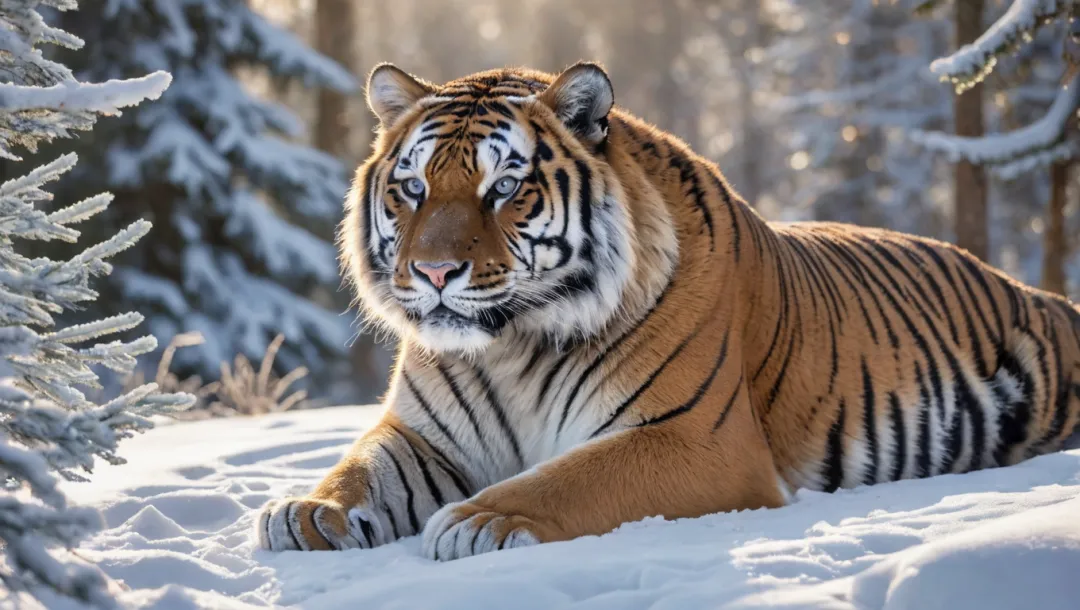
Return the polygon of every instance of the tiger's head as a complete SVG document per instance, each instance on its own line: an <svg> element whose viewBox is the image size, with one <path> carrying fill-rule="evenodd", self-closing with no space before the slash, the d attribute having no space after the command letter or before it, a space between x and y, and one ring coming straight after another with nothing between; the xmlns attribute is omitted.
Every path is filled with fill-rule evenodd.
<svg viewBox="0 0 1080 610"><path fill-rule="evenodd" d="M373 69L367 87L368 104L381 123L373 153L358 171L347 202L347 214L339 232L346 269L369 316L434 352L477 353L509 331L535 333L557 342L592 337L614 317L634 265L633 233L621 186L604 154L614 90L604 70L593 63L579 63L554 78L546 74L521 70L498 70L476 74L439 86L420 80L387 63Z"/></svg>

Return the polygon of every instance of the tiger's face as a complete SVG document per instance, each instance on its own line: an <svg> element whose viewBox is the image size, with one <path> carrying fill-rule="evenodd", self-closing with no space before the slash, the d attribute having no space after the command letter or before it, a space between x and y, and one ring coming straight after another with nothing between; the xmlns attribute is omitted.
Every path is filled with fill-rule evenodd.
<svg viewBox="0 0 1080 610"><path fill-rule="evenodd" d="M547 75L509 71L484 72L438 87L416 79L389 65L378 66L369 78L368 102L382 123L374 153L360 169L347 203L347 215L340 232L345 261L367 313L432 351L476 353L510 330L542 335L557 342L590 337L600 331L615 313L633 267L632 229L624 207L622 190L603 154L608 117L613 100L610 82L599 66L578 63L551 82Z"/></svg>

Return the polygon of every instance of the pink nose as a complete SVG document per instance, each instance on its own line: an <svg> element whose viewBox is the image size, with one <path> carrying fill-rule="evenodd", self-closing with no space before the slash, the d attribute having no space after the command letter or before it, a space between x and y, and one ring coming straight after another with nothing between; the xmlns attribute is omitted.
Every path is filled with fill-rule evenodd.
<svg viewBox="0 0 1080 610"><path fill-rule="evenodd" d="M444 288L448 281L459 275L464 266L463 262L443 261L441 262L419 262L412 265L414 272L424 275L438 290Z"/></svg>

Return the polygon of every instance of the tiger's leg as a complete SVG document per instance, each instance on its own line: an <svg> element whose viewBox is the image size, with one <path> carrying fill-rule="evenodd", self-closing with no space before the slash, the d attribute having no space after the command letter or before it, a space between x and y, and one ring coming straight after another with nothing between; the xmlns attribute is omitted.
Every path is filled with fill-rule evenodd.
<svg viewBox="0 0 1080 610"><path fill-rule="evenodd" d="M469 487L457 470L436 448L406 426L393 413L388 413L378 424L361 438L313 491L308 496L271 501L264 506L256 522L258 540L261 548L274 551L295 550L329 550L353 548L369 548L418 533L429 516L446 503L468 497Z"/></svg>
<svg viewBox="0 0 1080 610"><path fill-rule="evenodd" d="M423 553L433 559L454 559L490 551L610 532L621 524L660 514L666 518L694 517L714 512L763 507L777 507L786 504L767 444L755 422L748 402L744 397L735 404L724 422L715 412L687 413L652 424L640 425L590 441L553 460L487 488L467 500L445 506L432 516L423 530Z"/></svg>

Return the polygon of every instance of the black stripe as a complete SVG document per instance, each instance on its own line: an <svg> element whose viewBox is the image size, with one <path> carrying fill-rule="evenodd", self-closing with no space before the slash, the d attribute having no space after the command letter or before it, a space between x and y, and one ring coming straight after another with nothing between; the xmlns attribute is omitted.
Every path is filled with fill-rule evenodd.
<svg viewBox="0 0 1080 610"><path fill-rule="evenodd" d="M884 245L879 241L870 239L864 235L857 238L866 246L871 248L893 268L900 272L908 282L908 286L916 291L920 297L923 304L939 317L944 317L942 309L946 304L943 300L937 301L930 299L920 282L916 279L902 262Z"/></svg>
<svg viewBox="0 0 1080 610"><path fill-rule="evenodd" d="M640 329L651 317L664 300L674 281L670 280L654 303L636 323L610 344L599 354L594 359L581 375L564 406L556 432L560 432L567 419L573 401L584 382L600 365L606 357L620 346L626 340Z"/></svg>
<svg viewBox="0 0 1080 610"><path fill-rule="evenodd" d="M655 381L665 369L683 350L698 334L699 329L695 329L692 333L681 342L676 348L649 376L642 385L619 405L612 414L607 421L591 434L589 438L594 438L599 435L612 425Z"/></svg>
<svg viewBox="0 0 1080 610"><path fill-rule="evenodd" d="M384 511L388 518L390 522L393 535L395 540L401 538L401 536L397 525L396 520L391 509L389 505L384 502L383 507Z"/></svg>
<svg viewBox="0 0 1080 610"><path fill-rule="evenodd" d="M423 458L417 451L415 447L406 438L406 443L420 471L431 496L435 501L436 505L440 507L445 504L444 498L438 486L435 482Z"/></svg>
<svg viewBox="0 0 1080 610"><path fill-rule="evenodd" d="M866 485L871 485L877 482L877 476L879 462L876 423L875 401L873 381L864 357L862 361L863 389L864 425L864 432L867 442L867 456L869 460L869 465L863 478Z"/></svg>
<svg viewBox="0 0 1080 610"><path fill-rule="evenodd" d="M850 291L850 295L854 297L858 305L872 342L877 345L879 341L876 326L873 322L862 296L862 291L847 274L844 269L844 264L829 248L828 238L815 235L811 237L819 248L818 252L823 259L830 264L834 274L844 281ZM840 294L840 289L837 285L837 293Z"/></svg>
<svg viewBox="0 0 1080 610"><path fill-rule="evenodd" d="M938 302L943 304L942 311L942 317L948 323L950 334L954 343L959 343L959 336L957 328L946 299L940 285L932 272L926 268L927 264L917 251L902 244L896 244L909 259L918 267L921 272L920 278L929 285L934 294L934 297Z"/></svg>
<svg viewBox="0 0 1080 610"><path fill-rule="evenodd" d="M581 225L586 237L591 239L593 235L591 217L592 219L592 204L593 206L591 184L592 174L585 162L580 160L576 160L575 165L579 173L579 201L578 201Z"/></svg>
<svg viewBox="0 0 1080 610"><path fill-rule="evenodd" d="M786 377L786 373L795 349L795 345L797 338L796 334L792 331L790 341L788 341L787 352L782 364L776 380L771 387L764 408L765 415L768 415L779 395L780 389ZM800 330L803 327L799 326Z"/></svg>
<svg viewBox="0 0 1080 610"><path fill-rule="evenodd" d="M534 348L533 353L523 370L518 374L523 378L528 377L533 369L543 356L549 353L549 346L545 343L542 342Z"/></svg>
<svg viewBox="0 0 1080 610"><path fill-rule="evenodd" d="M985 414L982 409L982 405L972 390L962 371L960 371L960 381L957 385L958 403L967 413L971 425L972 439L972 454L967 470L977 470L982 468L983 456L985 449L986 436L985 425Z"/></svg>
<svg viewBox="0 0 1080 610"><path fill-rule="evenodd" d="M997 466L1007 465L1007 458L1010 450L1026 441L1032 417L1032 407L1035 392L1034 379L1021 365L1013 353L1007 352L1002 360L1000 371L1020 385L1021 397L1017 400L1001 404L998 417L998 441L993 455Z"/></svg>
<svg viewBox="0 0 1080 610"><path fill-rule="evenodd" d="M699 386L692 397L684 404L661 415L655 418L643 421L637 424L636 427L642 427L661 423L691 410L697 405L711 386L719 370L725 361L728 350L728 345L729 331L725 332L724 338L719 356L713 368L708 376Z"/></svg>
<svg viewBox="0 0 1080 610"><path fill-rule="evenodd" d="M898 339L890 318L886 315L885 310L877 296L877 292L873 288L868 278L864 263L849 249L839 242L831 239L827 239L822 242L825 247L833 252L839 261L851 271L853 276L861 285L857 287L852 283L853 291L858 297L861 302L861 295L868 295L872 301L880 318L890 344L894 349L898 349ZM863 311L867 326L870 330L872 337L877 337L869 312L864 307Z"/></svg>
<svg viewBox="0 0 1080 610"><path fill-rule="evenodd" d="M555 180L558 187L559 193L562 200L563 214L564 218L561 232L560 233L564 238L567 232L570 215L570 211L569 174L562 168L558 168L555 173Z"/></svg>
<svg viewBox="0 0 1080 610"><path fill-rule="evenodd" d="M979 285L990 304L993 314L997 330L996 337L1003 338L1005 331L1004 321L996 299L995 299L990 286L985 277L987 271L979 267L974 260L967 256L960 256L960 262L968 271Z"/></svg>
<svg viewBox="0 0 1080 610"><path fill-rule="evenodd" d="M509 441L515 457L519 463L524 464L524 459L516 436L508 421L505 410L499 401L496 395L489 379L479 368L475 368L474 372L484 391L487 399L495 415L497 422Z"/></svg>
<svg viewBox="0 0 1080 610"><path fill-rule="evenodd" d="M459 442L458 442L444 422L440 419L427 400L426 401L407 372L403 372L403 377L409 390L427 417L432 420L440 431L451 443L456 450L463 456L467 454ZM429 440L428 444L434 447Z"/></svg>
<svg viewBox="0 0 1080 610"><path fill-rule="evenodd" d="M995 353L1001 353L997 342L993 336L993 332L989 324L967 277L961 270L957 274L970 300L970 308L974 310L980 321L991 346L995 348ZM991 371L991 367L984 354L982 335L976 331L971 337L971 352L974 359L978 376L983 379L989 378ZM994 362L992 367L996 369L998 363ZM966 308L965 304L961 301L960 306Z"/></svg>
<svg viewBox="0 0 1080 610"><path fill-rule="evenodd" d="M402 466L389 447L384 446L385 453L389 456L395 467L406 493L406 501L407 511L411 528L411 533L419 532L420 526L414 504L414 493L411 486L408 481Z"/></svg>
<svg viewBox="0 0 1080 610"><path fill-rule="evenodd" d="M464 396L456 380L451 374L444 364L438 363L437 368L450 388L452 393L459 405L465 413L477 437L485 452L490 455L492 452L481 430L479 423L473 410Z"/></svg>
<svg viewBox="0 0 1080 610"><path fill-rule="evenodd" d="M901 480L906 465L907 455L907 442L905 425L898 396L895 392L889 392L889 399L890 413L894 439L894 462L891 480L896 481Z"/></svg>
<svg viewBox="0 0 1080 610"><path fill-rule="evenodd" d="M732 240L734 259L737 264L740 260L741 246L740 248L741 235L736 210L736 204L734 203L726 186L715 170L710 167L706 167L703 171L707 174L714 184L720 196L724 201L730 215L730 219L732 231ZM708 221L711 227L711 216Z"/></svg>
<svg viewBox="0 0 1080 610"><path fill-rule="evenodd" d="M954 406L954 410L948 426L945 443L945 447L946 451L940 466L940 473L948 473L952 472L963 446L963 423L962 418L963 412L958 403Z"/></svg>
<svg viewBox="0 0 1080 610"><path fill-rule="evenodd" d="M784 267L784 262L782 256L778 256L775 260L777 281L779 292L780 309L770 343L764 358L752 377L752 381L756 381L764 371L771 359L782 332L787 325L788 313L791 301L788 297L788 290L787 285L788 279Z"/></svg>
<svg viewBox="0 0 1080 610"><path fill-rule="evenodd" d="M1064 425L1068 418L1069 413L1068 406L1072 392L1071 373L1063 382L1059 379L1056 398L1053 404L1053 417L1049 428L1034 447L1040 452L1050 449L1057 449L1059 438L1064 430Z"/></svg>
<svg viewBox="0 0 1080 610"><path fill-rule="evenodd" d="M297 503L293 502L286 507L284 511L284 520L287 532L295 546L299 550L305 550L293 530L291 520L291 513L293 506Z"/></svg>
<svg viewBox="0 0 1080 610"><path fill-rule="evenodd" d="M904 299L904 294L900 286L873 254L860 247L858 242L837 240L834 245L841 257L847 260L849 265L861 279L867 292L874 302L883 321L890 344L895 350L899 350L899 340L891 321L870 283L871 278L884 289L882 281L874 275L867 261L876 265L893 288L899 299ZM888 295L894 310L900 309L899 305L892 296ZM862 254L861 258L855 254ZM902 311L897 313L903 315Z"/></svg>
<svg viewBox="0 0 1080 610"><path fill-rule="evenodd" d="M845 421L845 404L842 398L839 403L837 417L830 428L827 439L826 452L824 462L824 474L826 481L824 492L834 492L842 486L844 477L844 468L843 464L844 454L844 446L843 441Z"/></svg>
<svg viewBox="0 0 1080 610"><path fill-rule="evenodd" d="M919 388L918 423L918 438L917 442L918 452L916 459L916 467L915 478L922 478L930 476L932 472L931 455L931 422L933 414L930 391L926 385L926 381L920 364L916 362L915 367L916 382Z"/></svg>
<svg viewBox="0 0 1080 610"><path fill-rule="evenodd" d="M316 515L318 508L314 509L316 510L312 510L310 514L311 524L315 532L326 542L327 546L333 549L337 549L336 545L332 543L330 539L323 533L316 520Z"/></svg>
<svg viewBox="0 0 1080 610"><path fill-rule="evenodd" d="M368 544L368 548L374 548L375 544L374 533L372 525L367 520L362 518L358 518L359 523L363 534Z"/></svg>
<svg viewBox="0 0 1080 610"><path fill-rule="evenodd" d="M267 511L265 521L263 524L262 523L265 534L267 545L272 551L273 549L272 540L271 536L270 527L270 522L272 515L271 511Z"/></svg>
<svg viewBox="0 0 1080 610"><path fill-rule="evenodd" d="M541 385L537 400L537 408L541 407L544 403L546 395L556 374L557 374L569 359L572 353L568 353L556 362L545 377Z"/></svg>
<svg viewBox="0 0 1080 610"><path fill-rule="evenodd" d="M734 386L734 390L731 396L722 409L719 417L713 427L713 432L716 432L724 423L737 397L742 389L742 385L744 380L744 374L740 374L739 379Z"/></svg>

